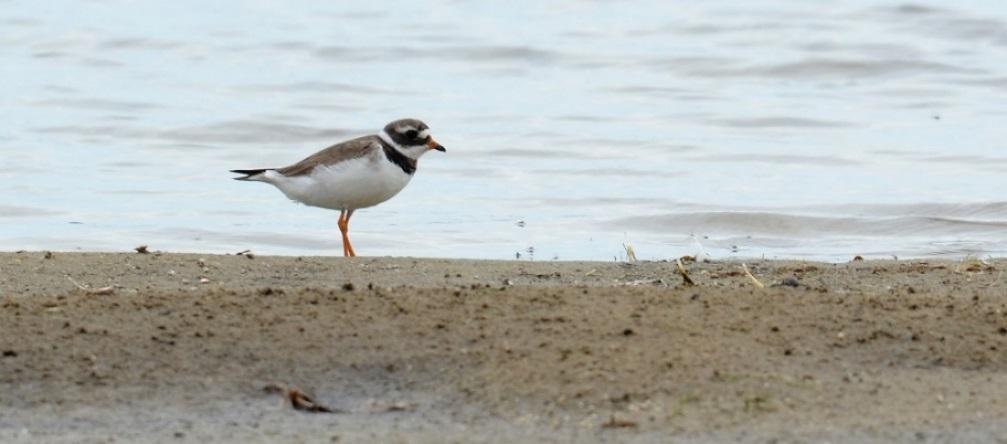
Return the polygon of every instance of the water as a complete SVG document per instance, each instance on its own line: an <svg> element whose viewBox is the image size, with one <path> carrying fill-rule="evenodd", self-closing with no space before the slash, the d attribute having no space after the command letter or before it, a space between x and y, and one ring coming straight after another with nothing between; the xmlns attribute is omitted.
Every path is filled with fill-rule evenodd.
<svg viewBox="0 0 1007 444"><path fill-rule="evenodd" d="M847 260L851 257L1002 255L1007 253L1007 150L1003 126L1007 93L1007 5L1001 1L923 2L846 1L841 4L772 1L683 3L578 1L489 3L447 0L438 2L128 2L122 1L0 2L0 114L0 250L36 249L126 251L142 243L159 250L226 253L249 249L261 254L341 254L335 212L294 205L269 185L231 181L228 169L286 166L334 142L375 131L395 117L422 117L449 152L426 155L413 182L397 198L354 216L352 234L357 251L365 255L612 260L630 243L642 260L693 254L693 233L714 258L753 257Z"/></svg>

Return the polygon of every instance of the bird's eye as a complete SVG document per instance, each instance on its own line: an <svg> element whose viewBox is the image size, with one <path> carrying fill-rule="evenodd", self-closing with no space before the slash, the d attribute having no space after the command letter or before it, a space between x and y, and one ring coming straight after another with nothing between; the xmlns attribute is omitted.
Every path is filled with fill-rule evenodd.
<svg viewBox="0 0 1007 444"><path fill-rule="evenodd" d="M405 134L407 138L411 139L415 139L418 135L418 131L411 129L405 133Z"/></svg>

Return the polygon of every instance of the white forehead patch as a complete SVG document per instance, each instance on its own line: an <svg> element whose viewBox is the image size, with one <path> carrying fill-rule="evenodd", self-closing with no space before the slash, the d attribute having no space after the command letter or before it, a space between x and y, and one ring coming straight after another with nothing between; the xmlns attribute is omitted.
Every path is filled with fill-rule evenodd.
<svg viewBox="0 0 1007 444"><path fill-rule="evenodd" d="M429 130L427 129L425 129L420 132L419 131L418 138L420 139L424 139L428 137L429 135Z"/></svg>

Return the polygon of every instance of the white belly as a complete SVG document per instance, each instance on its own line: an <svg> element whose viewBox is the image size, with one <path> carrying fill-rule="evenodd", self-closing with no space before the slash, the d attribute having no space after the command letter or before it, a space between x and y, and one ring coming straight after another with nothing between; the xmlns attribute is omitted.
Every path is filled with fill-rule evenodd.
<svg viewBox="0 0 1007 444"><path fill-rule="evenodd" d="M337 210L366 208L388 200L402 190L409 182L412 176L406 173L398 166L381 156L367 156L346 160L332 166L318 166L308 175L286 177L274 171L267 172L267 181L275 185L291 199L307 205Z"/></svg>

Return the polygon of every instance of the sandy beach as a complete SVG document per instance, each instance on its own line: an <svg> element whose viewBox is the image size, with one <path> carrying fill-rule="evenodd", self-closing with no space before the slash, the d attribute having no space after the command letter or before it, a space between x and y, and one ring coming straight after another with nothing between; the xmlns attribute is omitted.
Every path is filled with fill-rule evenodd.
<svg viewBox="0 0 1007 444"><path fill-rule="evenodd" d="M746 264L765 288L758 288L737 262L685 264L694 286L685 285L673 262L626 263L310 257L176 254L0 252L0 442L519 442L598 442L1007 441L1007 262L861 261L837 264L755 260ZM288 399L266 387L296 387L335 413L295 411Z"/></svg>

